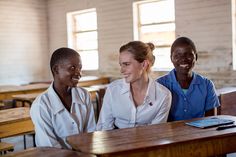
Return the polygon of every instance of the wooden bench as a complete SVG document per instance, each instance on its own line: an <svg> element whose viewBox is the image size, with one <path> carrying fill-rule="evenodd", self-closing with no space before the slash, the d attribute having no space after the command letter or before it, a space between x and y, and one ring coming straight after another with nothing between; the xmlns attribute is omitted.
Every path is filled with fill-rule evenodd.
<svg viewBox="0 0 236 157"><path fill-rule="evenodd" d="M219 96L219 98L221 106L219 108L218 113L221 115L231 115L236 116L236 91L231 91L229 92L221 93Z"/></svg>
<svg viewBox="0 0 236 157"><path fill-rule="evenodd" d="M0 142L0 153L2 154L6 154L8 150L9 151L13 151L14 149L14 145L10 143L2 142Z"/></svg>

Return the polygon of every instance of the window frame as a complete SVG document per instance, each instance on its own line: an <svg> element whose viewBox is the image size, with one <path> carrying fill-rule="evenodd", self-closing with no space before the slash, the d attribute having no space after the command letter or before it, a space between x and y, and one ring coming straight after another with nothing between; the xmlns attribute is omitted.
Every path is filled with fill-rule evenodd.
<svg viewBox="0 0 236 157"><path fill-rule="evenodd" d="M99 70L99 60L98 53L99 55L98 44L98 29L96 25L96 29L91 29L80 31L82 30L76 30L76 25L77 21L76 20L76 16L77 16L88 13L95 12L96 14L96 24L97 22L97 13L96 8L92 8L90 9L86 9L72 12L68 12L67 15L67 43L70 48L74 49L82 56L84 52L96 52L97 63L96 67L91 69L87 68L84 68L84 63L82 70L85 71L95 71ZM80 49L77 43L77 35L85 33L89 33L92 32L96 32L97 36L96 37L96 43L97 47L95 50L94 48ZM82 58L82 62L84 61Z"/></svg>
<svg viewBox="0 0 236 157"><path fill-rule="evenodd" d="M140 7L140 5L148 3L154 3L162 1L167 1L165 0L142 0L144 1L134 2L133 5L133 13L134 17L133 21L134 31L134 40L141 40L140 38L141 34L141 30L143 26L152 26L156 25L156 26L164 24L174 24L174 27L176 26L175 21L175 10L174 13L174 19L172 20L167 20L163 22L154 22L146 24L141 24ZM163 68L153 67L152 70L155 71L171 71L169 70L173 69L172 62L170 67ZM155 47L155 51L156 50L160 48L168 48L170 49L172 42L171 42L168 44L157 45L154 43ZM176 28L174 28L174 38L176 37ZM170 55L167 56L170 58ZM156 58L158 57L157 55ZM173 1L174 3L174 0ZM175 3L174 4L175 6Z"/></svg>

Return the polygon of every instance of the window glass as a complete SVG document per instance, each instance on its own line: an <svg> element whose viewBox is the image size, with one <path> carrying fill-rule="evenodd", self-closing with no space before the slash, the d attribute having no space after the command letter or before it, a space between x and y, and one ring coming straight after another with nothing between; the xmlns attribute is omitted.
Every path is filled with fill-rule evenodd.
<svg viewBox="0 0 236 157"><path fill-rule="evenodd" d="M82 60L82 70L97 70L98 68L99 63L98 56L98 43L97 22L97 18L96 9L89 9L87 10L83 10L75 12L68 13L67 15L68 45L79 52Z"/></svg>
<svg viewBox="0 0 236 157"><path fill-rule="evenodd" d="M173 67L172 63L170 59L170 48L172 43L175 39L175 9L174 0L158 0L154 1L143 1L135 2L133 6L134 12L134 40L140 40L144 42L151 42L155 45L156 49L154 50L154 54L156 59L152 70L158 70L163 71L171 70Z"/></svg>

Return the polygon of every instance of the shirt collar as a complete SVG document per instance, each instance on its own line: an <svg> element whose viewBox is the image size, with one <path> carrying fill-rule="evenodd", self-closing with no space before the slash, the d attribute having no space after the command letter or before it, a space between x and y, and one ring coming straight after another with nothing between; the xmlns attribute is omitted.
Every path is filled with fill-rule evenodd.
<svg viewBox="0 0 236 157"><path fill-rule="evenodd" d="M176 70L174 69L169 72L169 76L168 76L170 81L173 83L178 83L176 79L176 74L175 76ZM198 81L197 76L195 72L191 72L193 73L193 79L191 83L192 84L200 84L199 79Z"/></svg>
<svg viewBox="0 0 236 157"><path fill-rule="evenodd" d="M56 114L62 110L65 109L65 108L56 92L53 87L53 82L52 82L48 89L48 93L50 102L52 104L51 107L54 114Z"/></svg>
<svg viewBox="0 0 236 157"><path fill-rule="evenodd" d="M61 111L65 109L64 105L62 104L61 100L57 94L53 87L53 83L51 83L50 87L49 85L48 91L49 99L52 105L51 105L53 113L56 114ZM71 90L72 100L72 108L75 103L78 104L84 104L82 100L81 101L81 97L77 91L76 93L76 88L72 88Z"/></svg>
<svg viewBox="0 0 236 157"><path fill-rule="evenodd" d="M153 101L155 101L156 97L156 89L155 82L150 76L149 78L149 82L146 96L145 97L145 101L149 103ZM121 80L123 81L123 85L121 90L121 94L123 94L131 92L130 89L130 83L128 83L124 80L126 79Z"/></svg>
<svg viewBox="0 0 236 157"><path fill-rule="evenodd" d="M123 77L122 82L123 80L123 85L121 89L121 94L124 94L130 91L130 83L127 83Z"/></svg>
<svg viewBox="0 0 236 157"><path fill-rule="evenodd" d="M154 102L156 99L156 97L157 93L156 95L157 90L156 92L156 87L155 83L156 83L150 76L149 78L149 82L147 92L145 99L145 101L151 105L150 103Z"/></svg>

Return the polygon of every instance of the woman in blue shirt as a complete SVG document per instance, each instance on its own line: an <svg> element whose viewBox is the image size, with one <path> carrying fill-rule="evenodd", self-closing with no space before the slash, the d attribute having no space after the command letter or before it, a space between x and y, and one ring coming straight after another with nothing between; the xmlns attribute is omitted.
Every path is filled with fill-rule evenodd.
<svg viewBox="0 0 236 157"><path fill-rule="evenodd" d="M184 120L206 116L214 115L216 107L220 106L218 98L216 94L215 89L213 82L206 78L192 71L194 67L197 60L197 53L195 45L192 40L186 37L180 37L174 41L171 47L171 60L175 68L166 75L161 77L157 79L158 82L165 86L171 91L172 95L172 103L168 119L168 121Z"/></svg>

